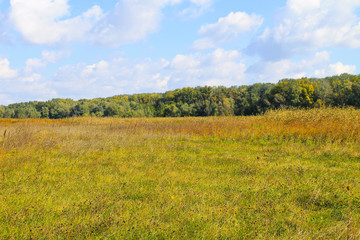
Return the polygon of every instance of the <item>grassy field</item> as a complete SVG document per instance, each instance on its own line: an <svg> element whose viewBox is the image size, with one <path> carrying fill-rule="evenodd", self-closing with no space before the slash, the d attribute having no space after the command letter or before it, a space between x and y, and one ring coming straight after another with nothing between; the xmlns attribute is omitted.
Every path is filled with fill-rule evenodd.
<svg viewBox="0 0 360 240"><path fill-rule="evenodd" d="M352 109L316 109L269 112L263 116L245 117L178 118L154 119L79 118L60 120L0 120L0 239L360 239L360 111Z"/></svg>

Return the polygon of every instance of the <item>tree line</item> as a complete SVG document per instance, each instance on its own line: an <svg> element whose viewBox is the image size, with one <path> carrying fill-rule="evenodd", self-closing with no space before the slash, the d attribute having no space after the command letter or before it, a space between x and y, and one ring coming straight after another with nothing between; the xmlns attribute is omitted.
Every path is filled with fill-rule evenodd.
<svg viewBox="0 0 360 240"><path fill-rule="evenodd" d="M252 115L261 114L271 109L292 108L316 108L328 106L335 106L340 107L347 106L360 107L360 75L340 74L342 75L322 78L284 79L275 84L269 83L257 83L249 86L217 87L188 87L158 94L145 94L121 95L107 98L85 99L77 100L56 98L48 101L37 101L13 104L6 106L0 105L0 118L46 118L55 119L82 116L111 117L175 117L198 116L219 116Z"/></svg>

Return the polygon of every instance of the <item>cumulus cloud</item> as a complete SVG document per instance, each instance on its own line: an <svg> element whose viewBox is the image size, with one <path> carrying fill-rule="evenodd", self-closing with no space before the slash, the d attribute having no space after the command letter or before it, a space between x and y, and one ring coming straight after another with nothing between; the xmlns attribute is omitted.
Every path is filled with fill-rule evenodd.
<svg viewBox="0 0 360 240"><path fill-rule="evenodd" d="M38 70L46 66L46 62L41 59L37 58L31 58L26 61L25 73L29 73L30 74L34 71Z"/></svg>
<svg viewBox="0 0 360 240"><path fill-rule="evenodd" d="M227 51L223 49L217 49L209 54L201 55L203 54L185 55L177 55L171 62L170 67L171 71L170 86L174 87L206 85L223 85L225 86L240 85L244 83L246 66L241 60L241 54L237 51Z"/></svg>
<svg viewBox="0 0 360 240"><path fill-rule="evenodd" d="M187 2L184 0L155 0L151 1L145 0L121 0L116 5L114 10L108 13L95 25L90 34L94 39L95 42L106 45L117 46L130 43L133 43L144 38L150 34L157 31L159 29L162 18L162 8L168 5L178 4L182 2ZM203 10L211 6L212 0L189 0L189 2L194 4L198 7Z"/></svg>
<svg viewBox="0 0 360 240"><path fill-rule="evenodd" d="M344 65L343 63L339 62L335 63L337 64L330 64L329 66L334 75L338 75L344 73L354 74L356 70L356 66L352 65Z"/></svg>
<svg viewBox="0 0 360 240"><path fill-rule="evenodd" d="M254 82L274 82L274 83L283 78L299 78L304 77L312 70L314 66L318 66L324 62L329 61L330 56L328 52L324 51L325 52L319 52L314 55L311 59L303 60L299 62L295 62L288 59L270 62L262 61L259 62L250 67L247 71L248 74L254 74Z"/></svg>
<svg viewBox="0 0 360 240"><path fill-rule="evenodd" d="M192 49L197 50L202 50L212 48L219 43L227 42L231 41L236 38L239 34L246 33L259 28L262 24L264 20L260 15L253 14L249 15L244 12L232 12L227 16L219 19L217 23L202 25L198 33L204 37L194 42Z"/></svg>
<svg viewBox="0 0 360 240"><path fill-rule="evenodd" d="M62 20L58 20L70 15L69 9L68 0L11 0L10 18L16 30L20 32L27 41L36 44L55 44L63 42L77 41L81 41L92 28L94 23L102 17L102 10L97 6L93 7L79 16Z"/></svg>
<svg viewBox="0 0 360 240"><path fill-rule="evenodd" d="M191 47L191 50L198 51L206 50L211 49L216 47L216 45L214 41L210 38L202 38L197 40L196 40Z"/></svg>
<svg viewBox="0 0 360 240"><path fill-rule="evenodd" d="M55 96L56 92L50 88L50 83L39 74L29 71L39 67L40 67L41 63L36 59L30 59L27 61L25 69L21 70L13 70L9 68L10 62L6 59L0 59L0 80L1 84L0 93L0 104L9 104L15 102L24 101L28 101L29 99L38 100L45 100Z"/></svg>
<svg viewBox="0 0 360 240"><path fill-rule="evenodd" d="M190 0L190 1L193 5L182 10L182 11L178 14L185 19L189 19L196 18L202 15L210 9L213 3L213 0Z"/></svg>
<svg viewBox="0 0 360 240"><path fill-rule="evenodd" d="M306 51L315 51L320 48L337 46L344 47L356 48L360 47L360 19L355 11L357 7L360 7L360 0L346 0L342 1L330 0L288 0L285 8L280 13L274 27L266 29L264 32L250 43L246 50L247 54L256 54L267 60L277 60L291 57L299 53Z"/></svg>
<svg viewBox="0 0 360 240"><path fill-rule="evenodd" d="M94 39L94 41L102 44L116 46L135 42L156 31L159 26L161 18L161 9L168 1L163 0L161 1L127 0L123 0L118 3L113 11L106 14L104 18L98 22L92 30L91 35Z"/></svg>
<svg viewBox="0 0 360 240"><path fill-rule="evenodd" d="M58 61L71 55L71 51L64 50L58 51L54 51L44 50L42 53L42 59L47 62L50 63L57 63Z"/></svg>
<svg viewBox="0 0 360 240"><path fill-rule="evenodd" d="M185 71L189 69L193 69L198 67L200 65L200 61L193 56L179 55L177 55L172 61L170 67L171 65L171 69L177 71Z"/></svg>
<svg viewBox="0 0 360 240"><path fill-rule="evenodd" d="M170 4L178 4L186 0L120 0L112 10L108 12L104 12L99 6L95 5L78 16L71 16L70 7L67 0L10 0L11 5L9 17L13 26L22 36L27 41L34 44L42 44L53 45L64 44L74 42L87 42L116 47L122 45L136 42L144 38L150 34L158 30L162 17L162 8ZM190 0L191 3L200 6L210 6L210 0Z"/></svg>
<svg viewBox="0 0 360 240"><path fill-rule="evenodd" d="M339 62L338 62L334 64L330 64L321 69L316 70L314 74L315 77L323 77L335 75L339 75L343 73L354 74L355 74L356 70L356 66L352 65L344 65L343 63Z"/></svg>
<svg viewBox="0 0 360 240"><path fill-rule="evenodd" d="M0 58L0 79L11 79L17 77L18 73L17 71L10 68L10 63L8 59L4 58Z"/></svg>
<svg viewBox="0 0 360 240"><path fill-rule="evenodd" d="M300 78L306 76L322 77L346 72L351 73L356 72L356 67L339 62L335 63L330 62L330 55L327 51L318 52L310 58L300 61L284 60L269 62L264 61L256 63L249 68L245 65L242 54L236 50L228 51L220 48L206 54L197 53L193 54L179 54L170 60L162 59L155 61L149 58L135 61L123 58L118 58L107 60L102 60L92 64L83 63L61 67L55 75L47 77L42 76L40 71L45 60L44 58L34 59L28 59L25 68L20 70L12 70L7 59L0 60L0 73L3 68L14 72L7 75L13 77L1 80L0 99L1 103L35 100L45 100L55 97L79 99L84 98L104 97L122 94L149 92L162 92L186 86L194 87L207 85L214 86L222 85L227 86L250 84L257 82L276 82L283 78Z"/></svg>
<svg viewBox="0 0 360 240"><path fill-rule="evenodd" d="M10 63L8 59L0 59L0 81L1 85L0 92L0 104L7 104L15 102L34 100L46 100L58 96L55 88L53 88L51 79L45 78L41 75L41 71L50 63L55 63L62 58L67 56L71 53L67 51L46 51L45 49L42 53L40 58L31 58L26 60L24 68L15 70L10 68Z"/></svg>
<svg viewBox="0 0 360 240"><path fill-rule="evenodd" d="M187 86L212 85L223 85L227 86L243 84L246 67L241 61L241 56L239 52L235 51L226 51L222 49L217 49L211 53L204 55L199 54L189 55L177 55L171 60L161 59L157 61L150 59L139 60L135 62L128 59L121 58L117 58L110 60L103 60L93 64L81 64L65 66L60 69L51 80L52 87L60 97L82 98L101 97L129 93L154 92L163 92L170 89Z"/></svg>
<svg viewBox="0 0 360 240"><path fill-rule="evenodd" d="M315 54L310 58L299 61L294 61L289 59L285 59L277 61L260 61L248 68L246 73L250 76L252 76L252 82L272 82L274 83L281 79L286 78L318 77L323 77L335 75L338 75L342 73L347 73L354 74L357 67L349 65L345 65L339 62L334 64L330 64L330 54L326 51L322 51Z"/></svg>
<svg viewBox="0 0 360 240"><path fill-rule="evenodd" d="M135 61L122 58L117 58L110 60L103 60L93 64L80 64L61 67L51 80L52 88L57 92L59 96L75 98L88 98L100 96L108 96L129 93L152 92L163 92L170 89L187 86L212 85L225 85L227 86L243 84L246 67L241 61L241 54L236 51L226 51L222 49L218 49L208 54L178 55L170 60L162 59L155 61L149 58Z"/></svg>
<svg viewBox="0 0 360 240"><path fill-rule="evenodd" d="M103 60L91 65L82 64L65 66L59 69L53 79L53 86L61 96L69 96L79 98L102 96L108 96L126 93L151 92L158 92L166 90L168 78L163 71L169 64L169 62L163 59L158 61L154 61L150 59L145 59L136 63L133 62L127 59L117 58L109 61Z"/></svg>
<svg viewBox="0 0 360 240"><path fill-rule="evenodd" d="M52 51L44 50L42 53L42 57L40 58L33 58L29 59L26 61L26 65L24 71L24 73L28 75L43 68L50 63L54 64L55 63L59 60L70 55L72 53L69 51Z"/></svg>
<svg viewBox="0 0 360 240"><path fill-rule="evenodd" d="M19 78L14 81L6 83L0 93L8 96L7 98L12 102L22 102L32 100L44 101L57 97L57 93L52 88L50 83L39 74L35 74L31 76L23 77Z"/></svg>
<svg viewBox="0 0 360 240"><path fill-rule="evenodd" d="M215 37L215 38L224 39L232 38L238 34L247 32L262 25L264 19L260 16L255 14L249 15L244 12L231 12L228 16L219 19L217 23L204 25L200 28L199 33L202 35L207 35Z"/></svg>

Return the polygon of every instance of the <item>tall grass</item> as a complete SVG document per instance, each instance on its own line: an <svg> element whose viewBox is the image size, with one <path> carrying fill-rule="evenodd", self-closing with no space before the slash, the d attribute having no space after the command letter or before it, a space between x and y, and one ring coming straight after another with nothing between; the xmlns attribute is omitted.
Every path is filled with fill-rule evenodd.
<svg viewBox="0 0 360 240"><path fill-rule="evenodd" d="M262 116L250 117L172 118L138 119L98 118L78 118L58 120L0 120L0 239L253 239L360 239L360 173L359 110L349 109L312 109L314 110L271 111Z"/></svg>

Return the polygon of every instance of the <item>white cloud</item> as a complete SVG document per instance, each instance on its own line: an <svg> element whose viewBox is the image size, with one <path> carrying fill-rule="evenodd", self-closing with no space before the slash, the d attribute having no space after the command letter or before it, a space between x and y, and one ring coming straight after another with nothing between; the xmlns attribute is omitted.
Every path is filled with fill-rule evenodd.
<svg viewBox="0 0 360 240"><path fill-rule="evenodd" d="M216 46L215 42L210 38L202 38L197 40L196 40L191 47L191 50L200 51L215 48Z"/></svg>
<svg viewBox="0 0 360 240"><path fill-rule="evenodd" d="M136 63L130 61L122 58L118 58L110 61L103 60L97 63L89 65L84 64L80 64L73 66L67 66L60 68L58 72L54 77L53 81L54 85L53 86L61 96L66 96L76 98L87 98L101 96L108 96L126 93L151 92L161 92L167 90L168 77L164 72L170 63L163 59L155 62L150 59L145 59Z"/></svg>
<svg viewBox="0 0 360 240"><path fill-rule="evenodd" d="M145 59L134 62L130 60L122 58L118 58L110 60L103 60L93 64L81 64L65 66L59 69L55 76L48 80L49 87L61 97L80 98L84 98L103 97L127 93L154 92L162 92L180 87L188 86L211 85L225 85L227 86L243 84L246 67L241 61L241 56L239 52L235 51L226 51L222 49L217 49L211 53L203 55L199 54L189 55L177 55L170 61L163 59L156 61L149 59Z"/></svg>
<svg viewBox="0 0 360 240"><path fill-rule="evenodd" d="M330 57L329 53L325 51L314 54L313 58L303 60L296 62L287 59L276 61L261 61L248 68L247 73L254 76L255 82L276 82L284 78L299 78L307 76L312 75L314 69L321 67L325 64L328 64Z"/></svg>
<svg viewBox="0 0 360 240"><path fill-rule="evenodd" d="M263 22L263 18L259 15L254 14L250 15L244 12L232 12L227 16L219 19L217 23L204 25L200 27L199 34L205 37L194 42L192 49L197 50L202 50L212 48L220 43L227 42L234 40L240 34L246 33L259 28Z"/></svg>
<svg viewBox="0 0 360 240"><path fill-rule="evenodd" d="M55 44L73 41L81 41L86 37L86 33L92 29L94 23L102 17L102 10L96 5L81 15L76 17L70 18L63 20L58 20L70 15L68 1L69 0L11 0L10 18L16 30L20 32L27 41L36 44Z"/></svg>
<svg viewBox="0 0 360 240"><path fill-rule="evenodd" d="M71 51L52 51L44 50L42 53L42 59L47 62L50 63L56 63L60 60L71 55Z"/></svg>
<svg viewBox="0 0 360 240"><path fill-rule="evenodd" d="M241 54L236 51L226 51L222 49L217 49L211 53L204 55L198 54L185 56L181 55L176 56L172 61L170 65L171 75L170 82L170 86L178 87L185 86L214 85L223 85L227 86L243 84L246 67L241 61Z"/></svg>
<svg viewBox="0 0 360 240"><path fill-rule="evenodd" d="M31 58L33 59L28 59L26 62L25 72L29 74L30 74L34 71L38 70L46 66L46 62L41 59L35 58Z"/></svg>
<svg viewBox="0 0 360 240"><path fill-rule="evenodd" d="M42 44L53 45L64 44L74 42L87 42L116 47L125 44L133 43L143 39L150 34L158 30L162 19L162 8L169 4L172 5L186 1L184 0L119 0L114 9L108 12L104 12L97 4L78 16L72 16L70 11L69 0L11 0L10 19L14 27L23 37L27 41L34 44ZM194 4L203 7L212 5L210 0L189 0Z"/></svg>
<svg viewBox="0 0 360 240"><path fill-rule="evenodd" d="M33 100L48 100L52 98L57 97L57 92L52 89L50 84L47 80L42 78L42 76L38 74L33 74L35 75L16 79L18 80L7 84L2 91L8 95L12 102L26 101Z"/></svg>
<svg viewBox="0 0 360 240"><path fill-rule="evenodd" d="M275 83L282 79L287 78L317 77L320 78L334 75L338 75L344 73L354 74L356 70L356 66L349 65L345 65L340 62L334 64L330 63L330 54L326 51L321 51L323 52L318 52L308 59L304 59L300 61L294 61L287 59L276 61L261 61L248 68L247 73L250 76L252 76L253 80L251 83L256 82L271 82Z"/></svg>
<svg viewBox="0 0 360 240"><path fill-rule="evenodd" d="M24 69L24 71L16 71L19 73L11 79L5 79L1 81L0 96L0 104L8 104L12 103L33 100L45 100L53 98L57 95L55 91L51 88L50 82L43 78L40 74L34 73L26 73Z"/></svg>
<svg viewBox="0 0 360 240"><path fill-rule="evenodd" d="M339 62L335 63L337 64L330 64L329 66L331 71L336 75L338 75L344 73L354 74L356 70L356 66L352 65L344 65L343 63Z"/></svg>
<svg viewBox="0 0 360 240"><path fill-rule="evenodd" d="M315 51L320 48L338 46L343 47L356 48L360 47L360 17L355 13L355 9L360 6L360 0L346 0L342 1L332 0L288 0L285 8L280 13L278 17L279 21L275 23L275 27L266 29L263 34L254 40L248 47L246 52L250 54L259 54L263 59L276 60L286 58L305 51Z"/></svg>
<svg viewBox="0 0 360 240"><path fill-rule="evenodd" d="M355 74L356 70L356 66L352 65L344 65L343 63L339 62L338 62L334 64L330 64L321 69L316 70L314 74L317 77L323 77L335 75L339 75L343 73L354 74Z"/></svg>
<svg viewBox="0 0 360 240"><path fill-rule="evenodd" d="M4 58L0 58L0 79L11 79L17 77L18 73L17 71L10 68L10 63L8 59Z"/></svg>
<svg viewBox="0 0 360 240"><path fill-rule="evenodd" d="M179 71L191 69L196 68L200 65L200 61L195 59L195 57L190 55L190 56L181 55L177 55L172 61L170 66L171 68L171 69Z"/></svg>
<svg viewBox="0 0 360 240"><path fill-rule="evenodd" d="M200 34L214 37L219 39L223 39L232 38L238 34L248 32L261 26L263 22L263 18L260 16L255 14L249 15L244 12L231 12L229 15L223 18L219 18L218 22L213 24L208 24L201 27L199 31Z"/></svg>
<svg viewBox="0 0 360 240"><path fill-rule="evenodd" d="M33 83L40 82L42 78L42 76L40 74L34 73L28 76L24 76L19 78L20 82L27 83Z"/></svg>
<svg viewBox="0 0 360 240"><path fill-rule="evenodd" d="M30 75L35 71L37 71L43 68L48 64L51 63L55 63L59 60L70 55L72 53L68 51L48 51L46 50L42 52L42 58L33 58L29 59L26 61L26 65L24 70L24 74L29 75L30 73Z"/></svg>
<svg viewBox="0 0 360 240"><path fill-rule="evenodd" d="M57 96L56 90L53 87L51 79L43 77L40 73L47 64L53 63L70 53L66 51L42 51L42 58L31 58L27 60L23 69L14 70L10 68L10 62L6 59L0 59L0 78L1 82L0 95L0 104L7 104L15 102L34 100L46 100Z"/></svg>
<svg viewBox="0 0 360 240"><path fill-rule="evenodd" d="M78 98L84 98L105 97L120 94L159 92L187 86L221 85L228 86L244 84L246 66L242 61L241 54L237 51L227 51L223 49L217 49L207 54L202 54L178 55L170 60L162 59L155 61L149 58L135 61L122 58L117 58L109 60L104 60L91 64L82 64L64 66L58 69L57 73L49 77L42 76L40 72L44 64L48 64L45 57L39 58L28 59L25 68L17 71L18 75L13 75L14 80L5 79L0 90L0 95L6 96L13 102L47 99L55 97L80 99ZM7 67L9 67L8 61L5 61ZM49 54L42 54L46 56Z"/></svg>
<svg viewBox="0 0 360 240"><path fill-rule="evenodd" d="M137 0L122 0L116 4L115 9L111 12L107 13L105 17L95 25L91 32L91 35L97 43L108 45L117 46L124 44L132 43L144 38L149 34L154 32L158 29L162 15L161 14L161 8L170 1L162 0L153 1Z"/></svg>
<svg viewBox="0 0 360 240"><path fill-rule="evenodd" d="M202 15L210 10L213 3L213 0L190 0L191 3L193 3L193 5L182 10L179 14L179 15L185 19L191 19L196 18Z"/></svg>

